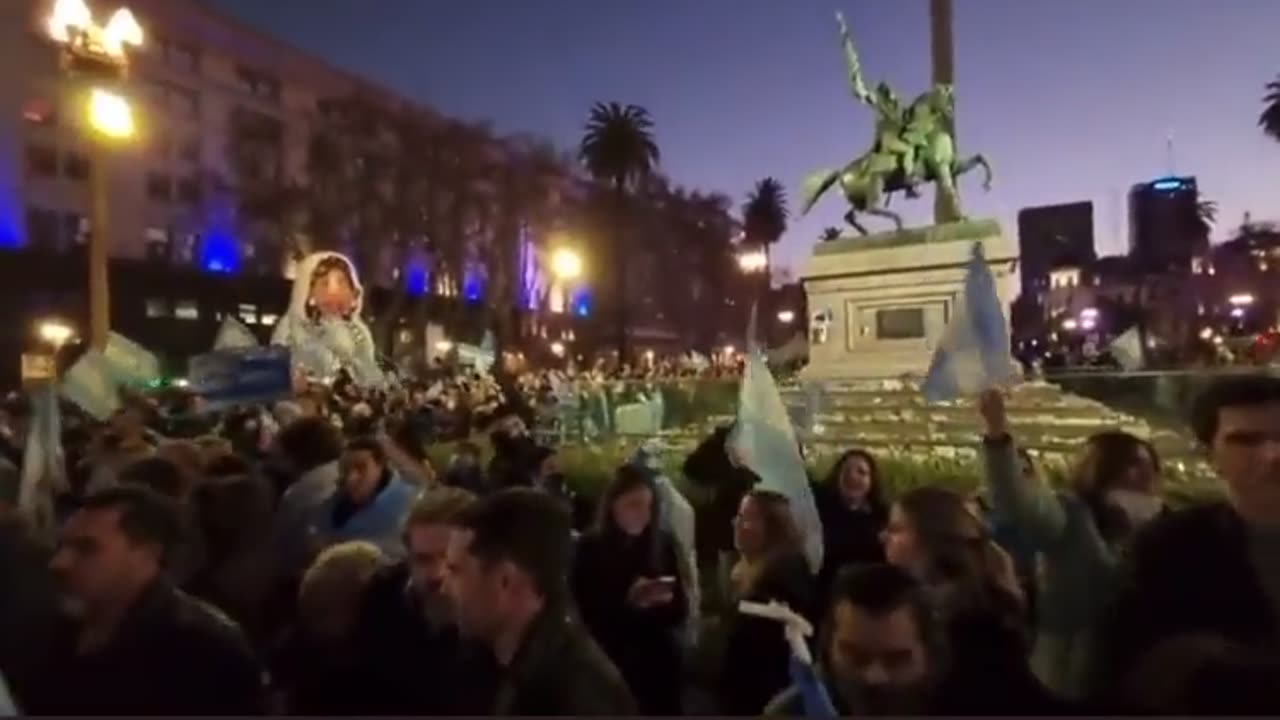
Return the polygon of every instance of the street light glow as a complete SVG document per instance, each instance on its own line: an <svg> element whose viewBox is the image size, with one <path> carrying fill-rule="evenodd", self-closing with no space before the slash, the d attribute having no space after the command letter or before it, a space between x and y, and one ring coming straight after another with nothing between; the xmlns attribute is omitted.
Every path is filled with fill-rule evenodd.
<svg viewBox="0 0 1280 720"><path fill-rule="evenodd" d="M66 344L74 335L74 330L68 325L62 322L54 320L48 320L40 323L38 327L38 334L43 341L57 348L59 348Z"/></svg>
<svg viewBox="0 0 1280 720"><path fill-rule="evenodd" d="M782 310L777 313L777 319L784 324L789 324L793 322L795 318L795 313L790 310Z"/></svg>
<svg viewBox="0 0 1280 720"><path fill-rule="evenodd" d="M768 262L766 255L763 250L751 250L740 253L737 257L739 268L745 273L755 273L760 272L766 269Z"/></svg>
<svg viewBox="0 0 1280 720"><path fill-rule="evenodd" d="M131 106L125 97L99 88L95 88L91 91L89 103L89 123L95 131L110 139L126 139L134 136L135 128Z"/></svg>
<svg viewBox="0 0 1280 720"><path fill-rule="evenodd" d="M555 341L550 344L550 349L553 355L559 358L563 358L566 352L566 348L563 342Z"/></svg>
<svg viewBox="0 0 1280 720"><path fill-rule="evenodd" d="M435 343L435 349L441 353L448 353L453 349L454 345L450 340L440 340Z"/></svg>
<svg viewBox="0 0 1280 720"><path fill-rule="evenodd" d="M123 57L127 46L140 47L143 43L144 38L142 29L130 10L126 8L119 8L113 14L102 31L101 42L105 52L114 57Z"/></svg>
<svg viewBox="0 0 1280 720"><path fill-rule="evenodd" d="M91 27L93 22L91 12L83 0L56 0L47 22L47 29L50 36L54 41L61 43L71 42L72 34L84 32Z"/></svg>
<svg viewBox="0 0 1280 720"><path fill-rule="evenodd" d="M1238 307L1252 305L1255 299L1253 295L1249 293L1239 293L1231 295L1228 299L1228 302L1232 305Z"/></svg>
<svg viewBox="0 0 1280 720"><path fill-rule="evenodd" d="M551 260L551 272L560 280L571 280L580 276L582 272L582 261L580 256L572 250L567 248L561 248L554 251Z"/></svg>

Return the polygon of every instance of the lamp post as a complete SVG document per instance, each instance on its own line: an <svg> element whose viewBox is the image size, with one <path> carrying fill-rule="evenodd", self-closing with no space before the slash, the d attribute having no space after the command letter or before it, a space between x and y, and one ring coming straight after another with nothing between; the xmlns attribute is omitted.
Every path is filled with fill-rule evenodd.
<svg viewBox="0 0 1280 720"><path fill-rule="evenodd" d="M102 350L105 346L110 324L110 304L108 273L109 239L109 177L106 168L110 145L130 139L135 133L133 109L127 97L112 90L128 78L128 49L143 44L143 31L128 8L117 9L103 26L98 25L83 0L57 0L45 26L50 39L60 46L62 67L69 77L83 82L87 89L87 122L92 131L91 192L91 227L88 252L89 274L89 341L92 348Z"/></svg>

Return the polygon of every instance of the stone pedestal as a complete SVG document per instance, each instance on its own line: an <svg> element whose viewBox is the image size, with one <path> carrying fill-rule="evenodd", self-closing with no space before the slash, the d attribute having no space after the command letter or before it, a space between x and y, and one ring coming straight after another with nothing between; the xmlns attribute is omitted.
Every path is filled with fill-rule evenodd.
<svg viewBox="0 0 1280 720"><path fill-rule="evenodd" d="M1005 238L994 220L972 221L866 236L849 236L817 245L802 274L810 314L809 363L804 376L813 379L838 379L892 377L926 372L937 342L941 338L961 289L974 242L981 244L1007 316L1018 287L1016 243Z"/></svg>

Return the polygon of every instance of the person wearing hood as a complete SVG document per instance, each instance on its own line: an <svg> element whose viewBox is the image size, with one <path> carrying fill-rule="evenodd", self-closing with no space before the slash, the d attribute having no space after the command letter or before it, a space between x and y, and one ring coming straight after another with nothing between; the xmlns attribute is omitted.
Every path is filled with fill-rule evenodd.
<svg viewBox="0 0 1280 720"><path fill-rule="evenodd" d="M685 645L691 648L696 644L700 633L701 603L700 578L696 552L696 516L695 509L663 471L661 460L656 446L646 443L640 446L632 456L630 463L646 470L650 473L659 498L659 526L676 540L678 550L680 579L683 584L687 607L687 620L685 624Z"/></svg>
<svg viewBox="0 0 1280 720"><path fill-rule="evenodd" d="M1122 561L1139 529L1165 511L1159 495L1160 464L1157 453L1149 443L1123 431L1103 431L1090 436L1068 480L1068 491L1057 494L1041 477L1027 475L1013 438L1003 396L998 390L988 390L979 397L978 407L986 428L980 452L984 462L987 494L994 510L1041 556L1042 578L1037 601L1036 635L1031 658L1033 671L1048 689L1068 699L1081 700L1094 695L1098 678L1098 625L1115 599L1121 581Z"/></svg>
<svg viewBox="0 0 1280 720"><path fill-rule="evenodd" d="M291 293L289 308L274 327L271 343L290 348L295 366L307 376L334 379L345 369L359 386L380 386L386 381L376 361L376 351L370 330L361 318L363 291L352 263L343 255L332 252L318 252L308 256L299 263Z"/></svg>
<svg viewBox="0 0 1280 720"><path fill-rule="evenodd" d="M377 546L391 561L400 561L406 553L400 537L404 521L420 489L404 482L390 466L383 444L377 438L359 438L348 442L341 459L339 488L316 508L310 519L309 529L320 548L347 541L365 541Z"/></svg>

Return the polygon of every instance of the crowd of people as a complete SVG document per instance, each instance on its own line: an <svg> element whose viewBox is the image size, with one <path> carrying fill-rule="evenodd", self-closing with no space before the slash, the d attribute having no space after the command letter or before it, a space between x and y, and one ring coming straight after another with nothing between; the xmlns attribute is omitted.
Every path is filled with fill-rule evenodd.
<svg viewBox="0 0 1280 720"><path fill-rule="evenodd" d="M1275 713L1280 652L1280 378L1241 376L1217 381L1198 398L1190 424L1221 479L1225 499L1176 509L1163 502L1160 458L1150 443L1123 431L1101 430L1084 444L1063 486L1055 489L1018 442L997 389L980 396L982 478L975 496L928 485L889 493L872 453L852 447L812 486L822 523L823 563L812 567L787 497L765 489L741 460L731 427L720 427L683 460L683 479L702 490L691 505L645 451L618 468L597 498L573 494L553 449L530 436L526 391L477 390L461 435L484 426L492 457L471 441L458 442L447 467L433 468L425 446L439 439L441 392L425 387L394 396L371 396L348 387L307 390L288 402L183 420L153 399L129 398L106 424L69 417L64 428L65 482L57 485L55 523L35 522L18 503L31 408L11 401L0 418L0 687L14 712L66 715L382 714L393 715L904 715L1147 713ZM742 601L784 604L814 624L811 665L794 650L781 623L743 611ZM696 511L696 539L678 528L680 507ZM694 657L711 656L710 679L693 672Z"/></svg>

